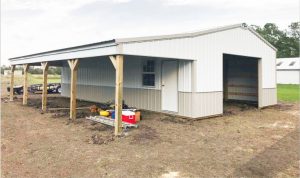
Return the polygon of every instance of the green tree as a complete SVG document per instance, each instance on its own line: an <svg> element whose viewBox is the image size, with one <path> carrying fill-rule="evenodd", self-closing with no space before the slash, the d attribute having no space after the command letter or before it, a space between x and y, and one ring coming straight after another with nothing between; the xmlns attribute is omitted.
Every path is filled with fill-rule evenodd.
<svg viewBox="0 0 300 178"><path fill-rule="evenodd" d="M299 22L295 22L290 25L288 30L284 30L284 31L280 30L277 25L273 23L269 23L265 24L262 28L258 26L253 25L252 27L263 37L270 43L279 50L277 52L277 57L279 58L292 57L299 57L299 44L300 24Z"/></svg>

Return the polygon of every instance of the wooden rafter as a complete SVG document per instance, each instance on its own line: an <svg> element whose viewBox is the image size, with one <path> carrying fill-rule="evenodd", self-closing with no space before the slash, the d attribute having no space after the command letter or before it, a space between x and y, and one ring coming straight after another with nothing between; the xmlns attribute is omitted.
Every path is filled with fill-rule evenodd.
<svg viewBox="0 0 300 178"><path fill-rule="evenodd" d="M117 65L116 58L113 56L109 56L110 59L115 69L117 69Z"/></svg>

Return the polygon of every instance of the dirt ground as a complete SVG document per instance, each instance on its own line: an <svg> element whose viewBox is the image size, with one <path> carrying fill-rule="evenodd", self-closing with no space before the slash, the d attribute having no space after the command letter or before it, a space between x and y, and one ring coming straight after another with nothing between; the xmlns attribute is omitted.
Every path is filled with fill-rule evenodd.
<svg viewBox="0 0 300 178"><path fill-rule="evenodd" d="M39 108L41 95L30 96L28 107L23 105L20 96L13 102L8 102L6 97L1 98L1 148L2 156L1 161L2 177L226 177L299 177L299 109L297 103L290 104L282 103L278 106L261 110L245 105L227 105L224 116L195 121L149 112L142 112L143 119L139 124L139 128L127 130L122 137L113 137L113 128L84 119L89 112L85 110L79 111L79 119L75 122L69 122L67 111L41 113ZM50 108L68 106L69 100L52 94L48 99ZM92 104L87 102L78 102L80 107Z"/></svg>

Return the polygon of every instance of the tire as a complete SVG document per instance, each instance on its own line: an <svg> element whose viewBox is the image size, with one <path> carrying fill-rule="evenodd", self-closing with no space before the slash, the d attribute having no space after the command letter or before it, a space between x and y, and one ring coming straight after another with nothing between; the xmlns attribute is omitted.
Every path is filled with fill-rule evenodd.
<svg viewBox="0 0 300 178"><path fill-rule="evenodd" d="M61 93L61 86L58 86L56 89L56 93Z"/></svg>

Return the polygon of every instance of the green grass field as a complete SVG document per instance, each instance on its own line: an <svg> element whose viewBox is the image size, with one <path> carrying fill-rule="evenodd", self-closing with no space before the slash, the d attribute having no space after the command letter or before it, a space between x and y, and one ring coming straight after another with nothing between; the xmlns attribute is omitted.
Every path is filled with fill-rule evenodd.
<svg viewBox="0 0 300 178"><path fill-rule="evenodd" d="M43 80L43 76L42 75L28 74L28 83L29 85L36 84L42 84ZM48 75L48 83L61 83L61 76L59 75ZM23 80L24 80L22 76L15 76L15 85L23 85ZM8 84L10 81L10 77L8 76L1 76L1 82L4 83Z"/></svg>
<svg viewBox="0 0 300 178"><path fill-rule="evenodd" d="M284 84L278 84L277 87L277 92L278 100L280 101L291 102L295 102L300 101L300 85Z"/></svg>
<svg viewBox="0 0 300 178"><path fill-rule="evenodd" d="M29 84L42 84L43 80L43 76L41 75L39 75L29 74L28 77ZM48 75L48 83L61 83L61 76L59 75Z"/></svg>

